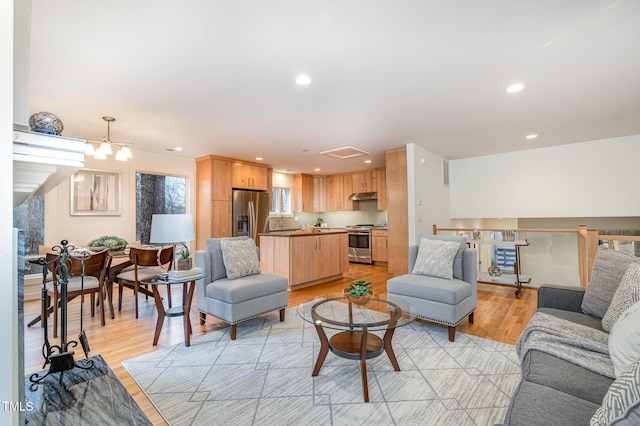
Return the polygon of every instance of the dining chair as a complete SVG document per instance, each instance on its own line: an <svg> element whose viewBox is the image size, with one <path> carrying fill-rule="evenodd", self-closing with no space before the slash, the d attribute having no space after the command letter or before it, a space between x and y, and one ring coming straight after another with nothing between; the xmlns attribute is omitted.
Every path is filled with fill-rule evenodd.
<svg viewBox="0 0 640 426"><path fill-rule="evenodd" d="M141 282L171 269L173 261L173 246L167 246L159 249L155 249L131 247L129 253L129 257L132 267L125 269L115 277L119 285L118 292L118 311L121 311L123 290L125 287L133 289L135 302L135 317L138 318L139 311L138 302L138 294L141 293L153 297L153 293L147 288L141 286ZM168 295L170 295L170 288L167 286Z"/></svg>
<svg viewBox="0 0 640 426"><path fill-rule="evenodd" d="M69 275L67 283L67 303L79 296L83 296L83 294L90 294L91 316L95 316L95 306L99 305L101 325L105 326L105 277L110 259L108 253L108 249L100 252L92 253L90 257L84 259L84 277L82 265L83 260L72 257L68 257L69 266L68 264ZM53 312L53 338L58 337L58 316L61 300L61 290L60 286L61 280L59 265L59 255L56 253L46 253L46 262L51 262L48 267L52 275L52 281L47 283L47 295L53 302L52 310ZM98 297L98 304L95 298L96 294ZM109 307L113 310L112 306Z"/></svg>

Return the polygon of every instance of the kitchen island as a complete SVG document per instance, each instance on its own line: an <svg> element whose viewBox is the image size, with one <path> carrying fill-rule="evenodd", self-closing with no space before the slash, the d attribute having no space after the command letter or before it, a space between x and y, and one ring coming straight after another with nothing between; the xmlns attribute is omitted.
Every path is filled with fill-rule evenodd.
<svg viewBox="0 0 640 426"><path fill-rule="evenodd" d="M322 283L340 278L348 271L348 235L345 230L333 229L316 230L310 231L283 231L260 234L260 263L262 272L288 277L290 291Z"/></svg>

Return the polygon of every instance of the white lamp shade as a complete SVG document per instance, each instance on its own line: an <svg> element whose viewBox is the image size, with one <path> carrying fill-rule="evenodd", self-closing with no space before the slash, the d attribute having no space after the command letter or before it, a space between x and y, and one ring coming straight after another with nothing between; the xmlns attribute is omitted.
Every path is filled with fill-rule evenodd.
<svg viewBox="0 0 640 426"><path fill-rule="evenodd" d="M152 219L150 238L150 243L178 243L195 240L195 236L193 220L192 214L153 214Z"/></svg>
<svg viewBox="0 0 640 426"><path fill-rule="evenodd" d="M102 152L106 155L111 155L112 153L112 151L111 144L107 142L102 142L99 147L98 150Z"/></svg>
<svg viewBox="0 0 640 426"><path fill-rule="evenodd" d="M123 150L124 149L119 149L116 155L115 159L119 161L127 161L128 158L126 154Z"/></svg>
<svg viewBox="0 0 640 426"><path fill-rule="evenodd" d="M105 153L101 150L99 149L94 151L94 158L97 159L103 160L107 159L107 157Z"/></svg>

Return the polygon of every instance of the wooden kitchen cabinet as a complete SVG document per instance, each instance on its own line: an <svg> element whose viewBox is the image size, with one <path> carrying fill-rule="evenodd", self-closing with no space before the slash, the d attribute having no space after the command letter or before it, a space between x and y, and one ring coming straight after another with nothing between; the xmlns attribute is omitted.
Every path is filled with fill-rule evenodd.
<svg viewBox="0 0 640 426"><path fill-rule="evenodd" d="M201 198L204 200L222 200L231 201L231 165L230 161L219 159L212 156L198 158L196 165L196 173L197 189L196 198L197 202Z"/></svg>
<svg viewBox="0 0 640 426"><path fill-rule="evenodd" d="M291 238L292 262L291 286L295 286L304 283L315 282L329 276L342 275L339 254L340 237L338 233L329 235L316 235L300 238Z"/></svg>
<svg viewBox="0 0 640 426"><path fill-rule="evenodd" d="M211 226L211 235L205 238L227 237L232 235L232 202L228 200L227 201L219 200L213 200L211 203L211 214L210 218Z"/></svg>
<svg viewBox="0 0 640 426"><path fill-rule="evenodd" d="M366 171L354 172L352 175L352 193L372 192L376 192L377 190L376 180L377 178L375 170L364 170Z"/></svg>
<svg viewBox="0 0 640 426"><path fill-rule="evenodd" d="M386 168L380 168L376 170L376 181L378 197L377 203L378 205L378 210L387 210L387 201L388 197L387 193L386 176Z"/></svg>
<svg viewBox="0 0 640 426"><path fill-rule="evenodd" d="M327 212L327 176L313 176L313 212Z"/></svg>
<svg viewBox="0 0 640 426"><path fill-rule="evenodd" d="M252 165L247 163L233 162L232 165L232 187L241 189L264 190L268 190L268 167L264 167L259 165Z"/></svg>
<svg viewBox="0 0 640 426"><path fill-rule="evenodd" d="M261 244L260 255L261 271L284 276L288 278L290 291L341 278L348 269L348 234L343 231L311 232L274 232L267 234L261 234L260 239Z"/></svg>
<svg viewBox="0 0 640 426"><path fill-rule="evenodd" d="M327 211L349 211L353 210L353 201L349 200L349 196L353 193L353 182L351 174L341 174L337 175L331 175L327 177Z"/></svg>
<svg viewBox="0 0 640 426"><path fill-rule="evenodd" d="M387 212L388 220L388 272L396 276L408 273L408 247L409 243L408 220L408 197L406 147L402 147L385 151L385 161L387 173L387 184L388 206Z"/></svg>
<svg viewBox="0 0 640 426"><path fill-rule="evenodd" d="M305 174L296 174L294 177L293 206L293 212L313 212L314 211L314 185L313 176Z"/></svg>
<svg viewBox="0 0 640 426"><path fill-rule="evenodd" d="M213 237L226 237L231 236L231 195L232 185L231 160L213 156L206 156L196 159L196 249L206 249L206 239Z"/></svg>
<svg viewBox="0 0 640 426"><path fill-rule="evenodd" d="M196 250L206 249L206 238L228 237L232 235L232 191L233 187L246 188L251 185L250 189L265 190L271 193L271 169L266 165L249 163L230 158L208 155L196 159L196 213L195 217L196 229ZM237 186L238 176L245 176L244 181L246 186Z"/></svg>
<svg viewBox="0 0 640 426"><path fill-rule="evenodd" d="M380 229L373 229L372 232L372 260L375 262L388 262L388 254L387 241L388 231Z"/></svg>

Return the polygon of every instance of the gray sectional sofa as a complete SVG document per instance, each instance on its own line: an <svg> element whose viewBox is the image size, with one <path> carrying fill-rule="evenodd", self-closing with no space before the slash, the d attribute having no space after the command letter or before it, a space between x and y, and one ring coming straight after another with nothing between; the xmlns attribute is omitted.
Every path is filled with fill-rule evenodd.
<svg viewBox="0 0 640 426"><path fill-rule="evenodd" d="M628 302L626 312L640 311L638 298L639 273L629 279L629 270L636 269L629 264L640 262L639 258L600 248L597 254L591 281L586 288L546 285L539 288L537 312L526 327L517 344L522 370L522 378L516 390L503 423L510 425L640 425L640 359L637 326L637 318L621 312L617 323L609 333L603 329L603 319L620 300L618 289L630 284L636 287L634 299ZM620 349L612 346L612 336L617 333L616 340L637 340L631 343L631 357L624 372L616 371L619 365L614 358Z"/></svg>
<svg viewBox="0 0 640 426"><path fill-rule="evenodd" d="M522 361L522 380L516 391L504 423L511 425L588 425L591 418L601 404L604 396L614 380L568 361L540 350L533 349L527 353ZM538 292L538 311L602 331L601 319L582 313L581 306L585 288L553 286L542 286Z"/></svg>

